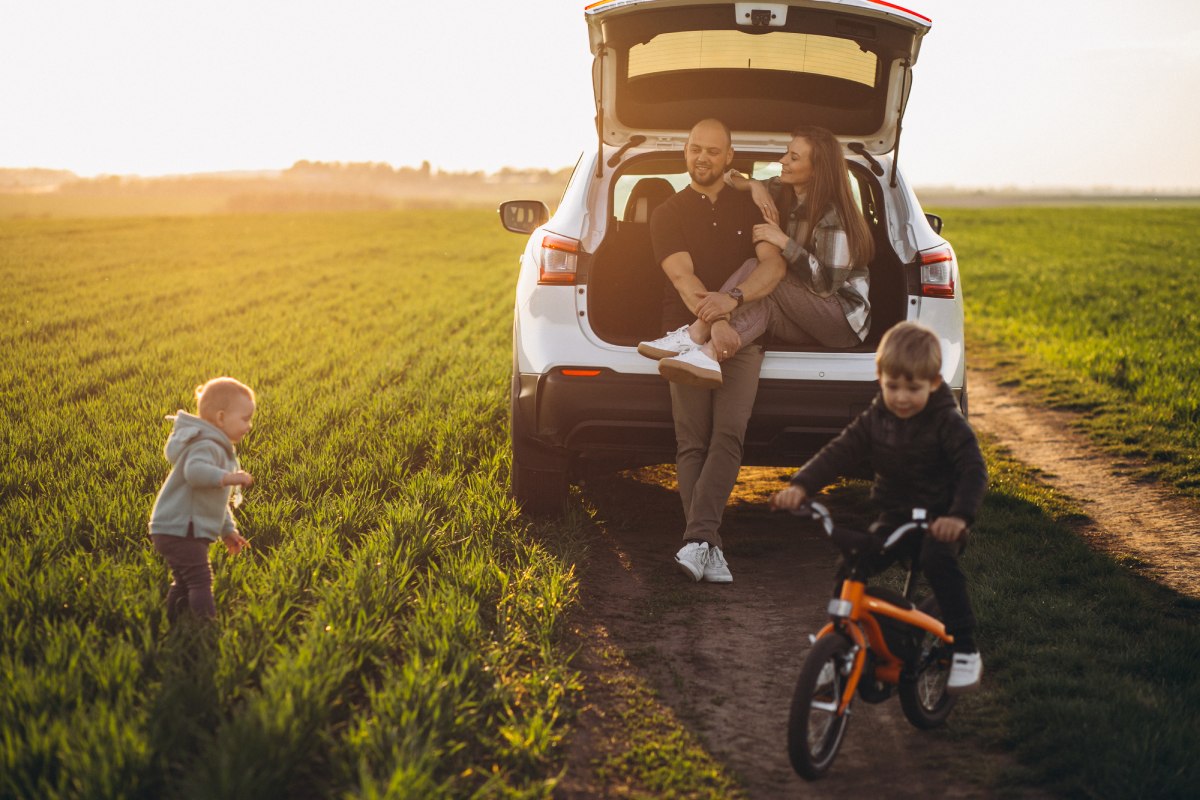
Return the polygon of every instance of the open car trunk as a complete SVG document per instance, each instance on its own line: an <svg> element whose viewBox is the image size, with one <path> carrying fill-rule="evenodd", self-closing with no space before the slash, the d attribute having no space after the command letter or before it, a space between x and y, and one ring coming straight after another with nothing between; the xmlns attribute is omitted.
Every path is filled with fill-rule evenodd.
<svg viewBox="0 0 1200 800"><path fill-rule="evenodd" d="M733 3L716 0L612 0L589 7L586 12L594 61L593 78L601 138L606 145L619 146L638 134L665 145L682 144L691 126L702 118L717 117L737 133L739 142L777 142L801 122L827 128L844 142L859 141L867 151L878 154L895 150L920 43L932 24L926 17L879 0L794 0L790 3Z"/></svg>
<svg viewBox="0 0 1200 800"><path fill-rule="evenodd" d="M613 190L609 205L613 210L605 238L590 260L587 274L588 316L593 333L613 345L630 346L662 335L663 298L667 281L651 247L649 219L656 207L689 181L682 157L663 154L631 159L612 183ZM849 174L875 242L875 255L869 266L870 282L871 330L864 343L849 351L874 351L883 332L907 316L907 288L905 268L888 240L881 186L867 168L848 162ZM755 159L753 155L739 157L733 165L745 174L761 173L774 156ZM768 350L827 351L819 346L796 346L770 340L769 336L762 341Z"/></svg>

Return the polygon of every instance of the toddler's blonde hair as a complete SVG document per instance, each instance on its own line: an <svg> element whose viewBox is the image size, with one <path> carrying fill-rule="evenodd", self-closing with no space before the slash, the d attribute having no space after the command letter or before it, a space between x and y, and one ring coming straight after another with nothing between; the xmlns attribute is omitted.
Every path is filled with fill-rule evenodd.
<svg viewBox="0 0 1200 800"><path fill-rule="evenodd" d="M231 377L221 376L210 380L196 387L195 394L197 403L198 415L207 421L215 419L217 412L227 409L234 398L240 396L255 401L255 395L252 389L239 381Z"/></svg>
<svg viewBox="0 0 1200 800"><path fill-rule="evenodd" d="M936 334L930 328L915 322L903 321L890 328L882 337L876 355L877 372L881 375L885 374L912 380L935 380L940 374L942 362L941 346Z"/></svg>

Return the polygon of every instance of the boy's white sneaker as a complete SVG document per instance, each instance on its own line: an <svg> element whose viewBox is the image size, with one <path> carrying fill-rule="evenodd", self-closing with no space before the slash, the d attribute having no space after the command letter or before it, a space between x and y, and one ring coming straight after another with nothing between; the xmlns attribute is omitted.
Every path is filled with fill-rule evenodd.
<svg viewBox="0 0 1200 800"><path fill-rule="evenodd" d="M697 347L673 357L665 358L659 361L659 373L669 381L700 388L714 389L720 387L723 382L720 364L705 354L702 349Z"/></svg>
<svg viewBox="0 0 1200 800"><path fill-rule="evenodd" d="M946 687L947 692L953 694L973 690L979 686L982 672L982 662L980 654L976 651L971 653L953 652L951 668Z"/></svg>
<svg viewBox="0 0 1200 800"><path fill-rule="evenodd" d="M687 324L655 340L639 342L637 349L640 355L654 359L661 359L676 356L695 348L699 346L691 338Z"/></svg>
<svg viewBox="0 0 1200 800"><path fill-rule="evenodd" d="M675 554L675 560L683 573L694 581L699 581L704 577L705 567L709 557L710 550L707 542L688 542Z"/></svg>
<svg viewBox="0 0 1200 800"><path fill-rule="evenodd" d="M702 579L707 582L718 583L731 583L733 579L727 563L720 547L710 546L708 550L708 554L703 571Z"/></svg>

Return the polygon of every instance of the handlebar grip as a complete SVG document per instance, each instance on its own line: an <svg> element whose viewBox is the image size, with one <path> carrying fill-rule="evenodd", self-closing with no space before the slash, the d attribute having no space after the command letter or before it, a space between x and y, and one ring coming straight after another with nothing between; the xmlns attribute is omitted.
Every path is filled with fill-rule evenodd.
<svg viewBox="0 0 1200 800"><path fill-rule="evenodd" d="M828 535L832 535L833 529L833 520L827 508L822 504L816 501L806 500L797 509L791 510L791 513L797 516L806 517L820 522L822 526Z"/></svg>

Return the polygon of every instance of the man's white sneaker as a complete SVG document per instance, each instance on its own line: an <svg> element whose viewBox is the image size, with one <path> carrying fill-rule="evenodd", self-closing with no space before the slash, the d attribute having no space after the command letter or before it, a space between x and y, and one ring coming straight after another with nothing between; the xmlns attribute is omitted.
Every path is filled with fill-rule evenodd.
<svg viewBox="0 0 1200 800"><path fill-rule="evenodd" d="M659 373L669 381L697 387L711 389L720 387L723 382L721 368L718 362L708 356L698 347L676 356L659 360Z"/></svg>
<svg viewBox="0 0 1200 800"><path fill-rule="evenodd" d="M691 338L687 324L655 340L640 342L637 349L640 355L653 359L661 359L676 356L699 346Z"/></svg>
<svg viewBox="0 0 1200 800"><path fill-rule="evenodd" d="M953 694L969 691L978 687L982 672L982 660L978 651L970 653L963 653L955 652L953 655L951 668L946 687L947 692Z"/></svg>
<svg viewBox="0 0 1200 800"><path fill-rule="evenodd" d="M688 542L675 554L675 559L681 570L694 581L700 581L704 575L709 555L709 546L707 542Z"/></svg>
<svg viewBox="0 0 1200 800"><path fill-rule="evenodd" d="M731 583L733 579L727 563L720 548L715 546L709 546L708 555L703 571L702 579L707 582L718 583Z"/></svg>

